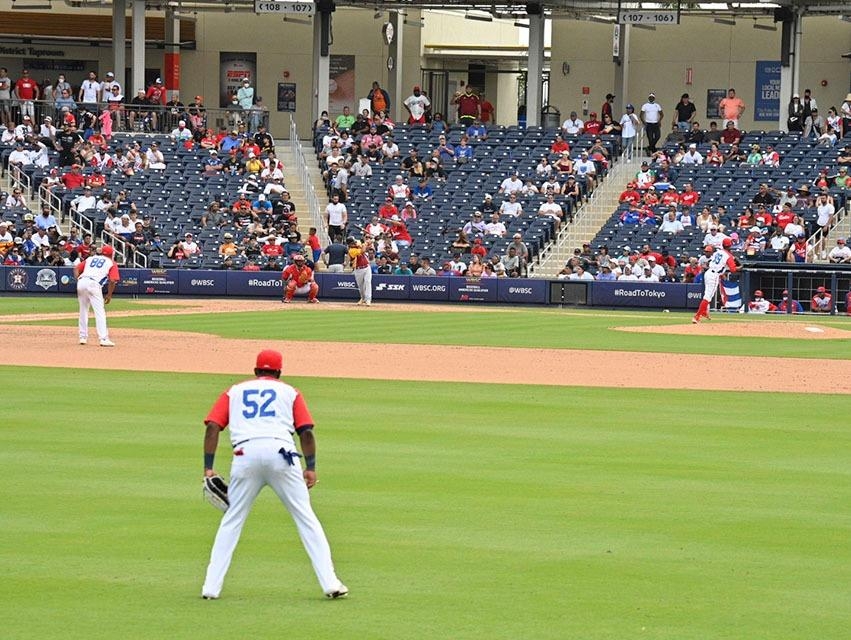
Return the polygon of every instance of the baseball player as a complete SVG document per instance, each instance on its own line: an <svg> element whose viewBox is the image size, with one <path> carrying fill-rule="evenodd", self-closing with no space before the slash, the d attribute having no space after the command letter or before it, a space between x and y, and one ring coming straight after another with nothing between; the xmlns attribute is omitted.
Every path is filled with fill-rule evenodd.
<svg viewBox="0 0 851 640"><path fill-rule="evenodd" d="M764 293L760 290L756 290L754 293L754 300L748 303L748 310L750 313L763 314L770 312L776 312L777 306L764 298Z"/></svg>
<svg viewBox="0 0 851 640"><path fill-rule="evenodd" d="M223 516L214 542L201 596L206 599L219 599L224 580L246 519L258 494L265 485L270 486L294 519L302 543L309 556L315 573L326 598L346 597L348 590L335 573L329 545L322 527L311 506L308 490L316 484L316 444L313 432L313 420L303 397L299 391L281 380L282 353L272 350L263 350L257 356L254 370L255 378L233 385L218 398L205 419L206 429L204 441L204 474L209 478L217 475L213 467L220 432L229 426L234 457L231 469L231 483L228 489L229 506ZM293 434L298 434L301 453L296 450ZM305 464L303 471L301 461L303 456Z"/></svg>
<svg viewBox="0 0 851 640"><path fill-rule="evenodd" d="M699 307L693 319L693 323L698 324L702 318L710 319L709 310L709 305L716 293L720 281L726 272L734 273L738 271L738 265L735 259L729 252L732 242L731 238L724 238L720 247L716 249L709 259L704 274L704 294Z"/></svg>
<svg viewBox="0 0 851 640"><path fill-rule="evenodd" d="M100 347L114 347L115 343L109 339L106 317L105 307L111 300L117 284L120 279L119 270L113 259L113 246L106 245L101 248L101 253L92 255L76 265L74 273L77 280L77 294L79 305L79 343L83 345L87 344L88 336L88 316L90 306L94 313ZM107 292L105 297L102 288L107 283Z"/></svg>
<svg viewBox="0 0 851 640"><path fill-rule="evenodd" d="M318 284L314 281L313 269L306 264L304 254L297 253L292 256L293 263L284 268L282 275L282 279L285 284L285 293L282 301L289 304L296 293L301 295L307 294L309 303L319 303L317 297L319 289Z"/></svg>
<svg viewBox="0 0 851 640"><path fill-rule="evenodd" d="M347 240L348 250L348 254L360 295L360 298L357 304L362 305L370 306L372 299L372 271L367 253L367 249L371 247L371 239L366 239L363 245L355 238L350 236Z"/></svg>

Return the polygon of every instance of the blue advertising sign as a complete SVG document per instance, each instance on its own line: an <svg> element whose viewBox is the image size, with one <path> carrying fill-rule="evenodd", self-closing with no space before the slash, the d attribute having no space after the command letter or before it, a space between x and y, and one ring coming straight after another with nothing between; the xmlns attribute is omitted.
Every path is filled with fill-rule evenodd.
<svg viewBox="0 0 851 640"><path fill-rule="evenodd" d="M698 307L703 296L703 284L686 284L687 293L686 308L695 309Z"/></svg>
<svg viewBox="0 0 851 640"><path fill-rule="evenodd" d="M373 299L409 300L410 292L411 276L378 275L372 275Z"/></svg>
<svg viewBox="0 0 851 640"><path fill-rule="evenodd" d="M332 298L355 299L359 299L360 295L355 280L354 275L345 273L322 273L315 276L316 280L319 285L319 297ZM378 276L373 275L373 295L375 295L376 280Z"/></svg>
<svg viewBox="0 0 851 640"><path fill-rule="evenodd" d="M668 308L687 308L687 302L688 286L677 283L657 283L597 281L589 284L589 304L594 306L637 307Z"/></svg>
<svg viewBox="0 0 851 640"><path fill-rule="evenodd" d="M780 116L780 103L781 65L779 61L755 61L755 88L754 121L778 121Z"/></svg>
<svg viewBox="0 0 851 640"><path fill-rule="evenodd" d="M424 276L417 276L411 279L410 290L410 299L417 301L448 301L449 297L449 281L452 279L448 277Z"/></svg>
<svg viewBox="0 0 851 640"><path fill-rule="evenodd" d="M137 288L137 292L144 295L163 294L176 295L179 291L178 281L180 270L150 269L140 269L136 270ZM121 273L123 279L127 278L129 274L122 270Z"/></svg>
<svg viewBox="0 0 851 640"><path fill-rule="evenodd" d="M227 291L228 272L224 271L206 271L182 270L178 272L178 291L180 295L208 295L212 296L225 295Z"/></svg>
<svg viewBox="0 0 851 640"><path fill-rule="evenodd" d="M9 270L5 267L0 267L0 292L5 291L6 289L6 284L7 278L6 271Z"/></svg>
<svg viewBox="0 0 851 640"><path fill-rule="evenodd" d="M533 279L526 279L520 280L504 278L497 279L497 296L499 302L528 304L547 304L548 281Z"/></svg>
<svg viewBox="0 0 851 640"><path fill-rule="evenodd" d="M226 285L227 295L246 296L264 296L281 298L283 294L283 284L280 272L276 271L228 271L226 278Z"/></svg>
<svg viewBox="0 0 851 640"><path fill-rule="evenodd" d="M461 277L449 277L449 301L474 302L497 302L497 278L483 279L469 279Z"/></svg>

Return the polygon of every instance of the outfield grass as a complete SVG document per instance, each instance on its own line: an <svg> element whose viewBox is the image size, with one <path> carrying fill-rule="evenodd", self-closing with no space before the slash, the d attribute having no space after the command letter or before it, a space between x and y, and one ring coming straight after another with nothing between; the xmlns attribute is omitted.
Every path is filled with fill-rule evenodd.
<svg viewBox="0 0 851 640"><path fill-rule="evenodd" d="M79 308L76 297L68 295L64 296L19 295L15 296L0 296L0 315L27 314L67 313L77 313ZM163 310L182 307L180 301L161 299L160 303L155 304L147 303L143 306L136 301L126 297L114 297L108 307L108 311L121 311L144 308L144 309Z"/></svg>
<svg viewBox="0 0 851 640"><path fill-rule="evenodd" d="M851 358L851 340L810 340L767 337L763 334L743 337L633 333L614 330L615 327L677 324L690 323L691 315L682 313L630 314L622 312L602 313L569 313L536 309L479 311L460 313L456 311L421 311L361 310L353 307L351 311L308 308L300 305L281 310L279 306L270 303L270 312L247 312L223 314L193 314L110 318L110 326L201 332L231 338L316 340L338 342L413 344L439 344L473 346L498 346L528 348L556 348L729 355L757 355L838 359ZM732 318L718 318L720 322L747 322L751 319L736 316ZM837 319L828 324L851 329L851 323ZM76 320L51 322L71 326ZM810 317L809 322L828 323Z"/></svg>
<svg viewBox="0 0 851 640"><path fill-rule="evenodd" d="M200 497L202 416L232 376L18 368L2 381L8 419L0 430L0 456L6 488L0 525L1 599L4 604L3 636L17 639L167 638L468 639L527 638L627 639L845 638L850 617L851 549L851 487L848 463L851 447L846 398L839 395L688 392L609 389L297 379L317 420L319 482L313 502L328 532L339 573L353 594L347 601L324 601L289 519L267 490L250 518L220 601L201 601L199 590L218 516ZM226 473L229 460L224 446L217 466ZM54 382L49 395L38 395L47 378Z"/></svg>

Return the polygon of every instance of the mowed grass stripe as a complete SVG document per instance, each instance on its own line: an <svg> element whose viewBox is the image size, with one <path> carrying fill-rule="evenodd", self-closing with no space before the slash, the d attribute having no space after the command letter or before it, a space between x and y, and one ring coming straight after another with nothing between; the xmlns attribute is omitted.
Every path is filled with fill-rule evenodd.
<svg viewBox="0 0 851 640"><path fill-rule="evenodd" d="M233 637L288 635L323 638L672 638L843 638L851 605L841 585L849 583L851 427L836 418L845 410L844 397L809 394L715 393L577 388L557 390L525 386L297 379L317 420L320 482L312 497L330 538L340 574L353 591L347 602L324 602L289 519L267 490L250 517L221 601L204 602L197 598L218 516L200 497L202 418L220 391L241 376L51 370L58 384L49 403L33 401L33 379L45 380L45 369L23 368L3 381L12 419L0 431L0 457L8 490L0 530L5 634L13 638L197 638L214 632ZM221 447L216 467L228 471L227 446Z"/></svg>
<svg viewBox="0 0 851 640"><path fill-rule="evenodd" d="M349 310L288 307L285 312L279 305L270 304L269 312L245 312L225 314L198 314L114 317L109 319L110 327L201 332L230 338L310 340L340 342L408 344L445 344L449 345L663 352L721 355L769 356L799 358L851 359L851 339L818 340L774 338L765 335L763 326L753 336L733 337L726 336L674 335L617 331L614 327L690 324L691 314L680 313L626 316L621 311L612 315L562 313L542 309L504 310L459 312L455 311L418 311L414 305L410 311L353 308ZM68 319L37 323L75 327L75 320ZM838 318L828 323L851 330L851 323ZM748 318L717 318L721 322L748 322ZM809 322L826 323L820 317Z"/></svg>

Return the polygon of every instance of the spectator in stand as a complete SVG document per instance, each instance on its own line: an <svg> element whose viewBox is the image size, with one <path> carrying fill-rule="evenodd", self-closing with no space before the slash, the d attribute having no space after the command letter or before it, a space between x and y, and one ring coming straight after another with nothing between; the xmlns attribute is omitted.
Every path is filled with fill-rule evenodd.
<svg viewBox="0 0 851 640"><path fill-rule="evenodd" d="M468 139L466 135L461 137L459 145L455 147L455 163L459 165L469 162L474 158L474 151L472 147L468 145Z"/></svg>
<svg viewBox="0 0 851 640"><path fill-rule="evenodd" d="M558 175L564 178L565 177L574 173L574 162L569 158L569 153L565 151L559 157L556 161L553 166Z"/></svg>
<svg viewBox="0 0 851 640"><path fill-rule="evenodd" d="M694 143L699 145L706 142L706 135L704 131L700 128L700 123L696 121L692 121L692 125L690 130L686 135L686 141L689 143Z"/></svg>
<svg viewBox="0 0 851 640"><path fill-rule="evenodd" d="M822 233L817 246L814 246L814 251L822 253L821 258L826 258L826 238L833 225L835 218L835 207L833 199L825 188L816 200L817 217L816 224L820 229Z"/></svg>
<svg viewBox="0 0 851 640"><path fill-rule="evenodd" d="M486 225L483 219L483 213L479 210L474 211L470 220L462 227L462 231L468 236L472 236L486 233Z"/></svg>
<svg viewBox="0 0 851 640"><path fill-rule="evenodd" d="M681 163L687 165L702 165L704 161L702 154L699 153L697 149L697 144L693 143L689 145L688 150L681 160Z"/></svg>
<svg viewBox="0 0 851 640"><path fill-rule="evenodd" d="M763 157L760 146L761 145L755 144L751 146L751 150L746 159L746 164L752 167L761 166L763 163Z"/></svg>
<svg viewBox="0 0 851 640"><path fill-rule="evenodd" d="M345 205L340 203L338 195L334 194L326 208L324 217L329 233L332 237L336 235L341 237L345 236L346 227L348 223L348 213Z"/></svg>
<svg viewBox="0 0 851 640"><path fill-rule="evenodd" d="M374 81L370 91L367 96L373 115L381 113L388 113L391 105L389 93L382 88L381 87L378 81Z"/></svg>
<svg viewBox="0 0 851 640"><path fill-rule="evenodd" d="M412 195L416 201L430 201L433 196L433 189L429 183L429 179L427 176L423 176L412 190Z"/></svg>
<svg viewBox="0 0 851 640"><path fill-rule="evenodd" d="M711 246L717 249L723 248L723 241L729 237L720 231L718 226L713 224L713 225L709 227L709 232L704 237L702 243L705 246Z"/></svg>
<svg viewBox="0 0 851 640"><path fill-rule="evenodd" d="M775 196L772 192L767 183L761 183L758 188L757 192L751 201L755 204L762 204L768 207L773 206L777 201Z"/></svg>
<svg viewBox="0 0 851 640"><path fill-rule="evenodd" d="M679 129L684 132L689 132L692 128L692 122L696 113L696 107L690 100L689 93L684 93L674 109L676 113L676 123Z"/></svg>
<svg viewBox="0 0 851 640"><path fill-rule="evenodd" d="M385 202L379 207L378 214L379 218L384 219L389 219L393 216L399 214L398 208L396 206L391 195L389 195L385 198Z"/></svg>
<svg viewBox="0 0 851 640"><path fill-rule="evenodd" d="M576 111L571 111L569 117L562 123L561 130L564 135L581 135L584 131L584 122L580 119L579 119Z"/></svg>
<svg viewBox="0 0 851 640"><path fill-rule="evenodd" d="M388 188L388 194L394 202L402 203L411 199L411 192L408 186L404 181L402 174L396 174L394 181Z"/></svg>
<svg viewBox="0 0 851 640"><path fill-rule="evenodd" d="M655 153L657 149L656 146L661 136L661 124L664 117L664 113L662 107L656 103L656 98L655 94L651 92L648 96L647 102L642 105L640 114L640 118L646 130L648 145L648 153Z"/></svg>
<svg viewBox="0 0 851 640"><path fill-rule="evenodd" d="M603 125L602 121L597 119L597 113L593 112L589 112L589 118L584 124L584 133L596 136L600 134Z"/></svg>
<svg viewBox="0 0 851 640"><path fill-rule="evenodd" d="M458 118L461 125L465 129L471 125L481 117L481 102L479 96L473 92L473 87L468 83L465 88L464 92L456 92L453 98L453 103L457 105L458 111Z"/></svg>
<svg viewBox="0 0 851 640"><path fill-rule="evenodd" d="M739 120L746 109L745 103L741 98L737 97L735 89L731 88L727 91L727 96L720 101L718 107L725 121L729 122L733 122L734 127L738 128Z"/></svg>
<svg viewBox="0 0 851 640"><path fill-rule="evenodd" d="M819 286L816 291L811 300L810 306L813 313L832 313L833 309L833 301L832 294L826 290L825 286Z"/></svg>
<svg viewBox="0 0 851 640"><path fill-rule="evenodd" d="M641 200L641 195L637 190L637 184L635 181L631 181L626 184L626 189L619 195L619 203L638 204Z"/></svg>
<svg viewBox="0 0 851 640"><path fill-rule="evenodd" d="M485 226L485 231L486 235L501 237L504 237L507 232L506 226L500 220L500 214L497 212L492 212L490 220Z"/></svg>
<svg viewBox="0 0 851 640"><path fill-rule="evenodd" d="M526 244L522 240L522 235L519 233L513 233L512 243L508 246L515 249L516 253L520 260L520 274L524 276L529 258L529 252Z"/></svg>
<svg viewBox="0 0 851 640"><path fill-rule="evenodd" d="M400 151L398 146L395 142L393 137L391 134L387 134L381 147L381 162L383 162L396 159L400 157Z"/></svg>
<svg viewBox="0 0 851 640"><path fill-rule="evenodd" d="M345 105L342 112L336 119L335 122L336 127L339 132L350 131L355 122L355 115L351 114L349 106Z"/></svg>
<svg viewBox="0 0 851 640"><path fill-rule="evenodd" d="M787 251L786 258L786 262L795 263L813 263L813 248L808 243L805 233L799 233Z"/></svg>
<svg viewBox="0 0 851 640"><path fill-rule="evenodd" d="M565 152L569 153L570 149L568 144L559 132L555 137L554 141L551 145L550 149L551 153L556 154L561 154Z"/></svg>
<svg viewBox="0 0 851 640"><path fill-rule="evenodd" d="M736 128L736 122L732 120L727 120L724 131L721 134L720 139L723 144L737 145L741 142L742 132Z"/></svg>
<svg viewBox="0 0 851 640"><path fill-rule="evenodd" d="M578 180L585 182L587 195L589 195L593 192L597 185L597 170L596 165L589 157L588 152L584 151L580 154L580 158L574 163L574 170Z"/></svg>
<svg viewBox="0 0 851 640"><path fill-rule="evenodd" d="M511 191L508 196L508 199L503 201L500 207L499 212L503 217L508 216L511 218L518 218L523 215L522 204L518 201L517 192Z"/></svg>
<svg viewBox="0 0 851 640"><path fill-rule="evenodd" d="M847 246L845 238L838 238L836 242L836 246L832 248L828 255L829 262L836 264L846 264L851 263L851 249Z"/></svg>
<svg viewBox="0 0 851 640"><path fill-rule="evenodd" d="M516 169L514 169L507 178L504 179L499 186L498 193L508 195L521 192L523 187L523 182L519 179L519 175Z"/></svg>
<svg viewBox="0 0 851 640"><path fill-rule="evenodd" d="M656 176L654 171L650 168L648 163L645 160L641 165L640 169L636 174L635 178L636 188L642 190L650 189L656 181Z"/></svg>
<svg viewBox="0 0 851 640"><path fill-rule="evenodd" d="M405 99L403 106L409 114L408 123L410 125L424 126L427 121L427 114L431 107L431 103L428 97L423 94L419 85L414 85L412 95Z"/></svg>
<svg viewBox="0 0 851 640"><path fill-rule="evenodd" d="M623 152L625 160L631 160L635 151L635 142L638 130L642 126L641 121L636 115L632 104L625 105L625 114L620 118L619 123L621 130Z"/></svg>
<svg viewBox="0 0 851 640"><path fill-rule="evenodd" d="M538 215L552 219L554 222L554 227L556 231L558 231L564 218L564 211L559 203L555 202L553 193L549 193L546 197L546 200L540 206L538 210Z"/></svg>
<svg viewBox="0 0 851 640"><path fill-rule="evenodd" d="M170 136L175 142L184 143L193 138L192 131L186 126L186 122L182 120L177 122L177 127L172 130Z"/></svg>
<svg viewBox="0 0 851 640"><path fill-rule="evenodd" d="M712 142L710 146L710 150L707 154L706 159L706 164L712 166L722 166L724 163L724 156L721 152L719 148L718 143Z"/></svg>
<svg viewBox="0 0 851 640"><path fill-rule="evenodd" d="M659 228L658 233L669 236L676 235L683 233L685 229L681 221L677 219L675 209L668 212Z"/></svg>

